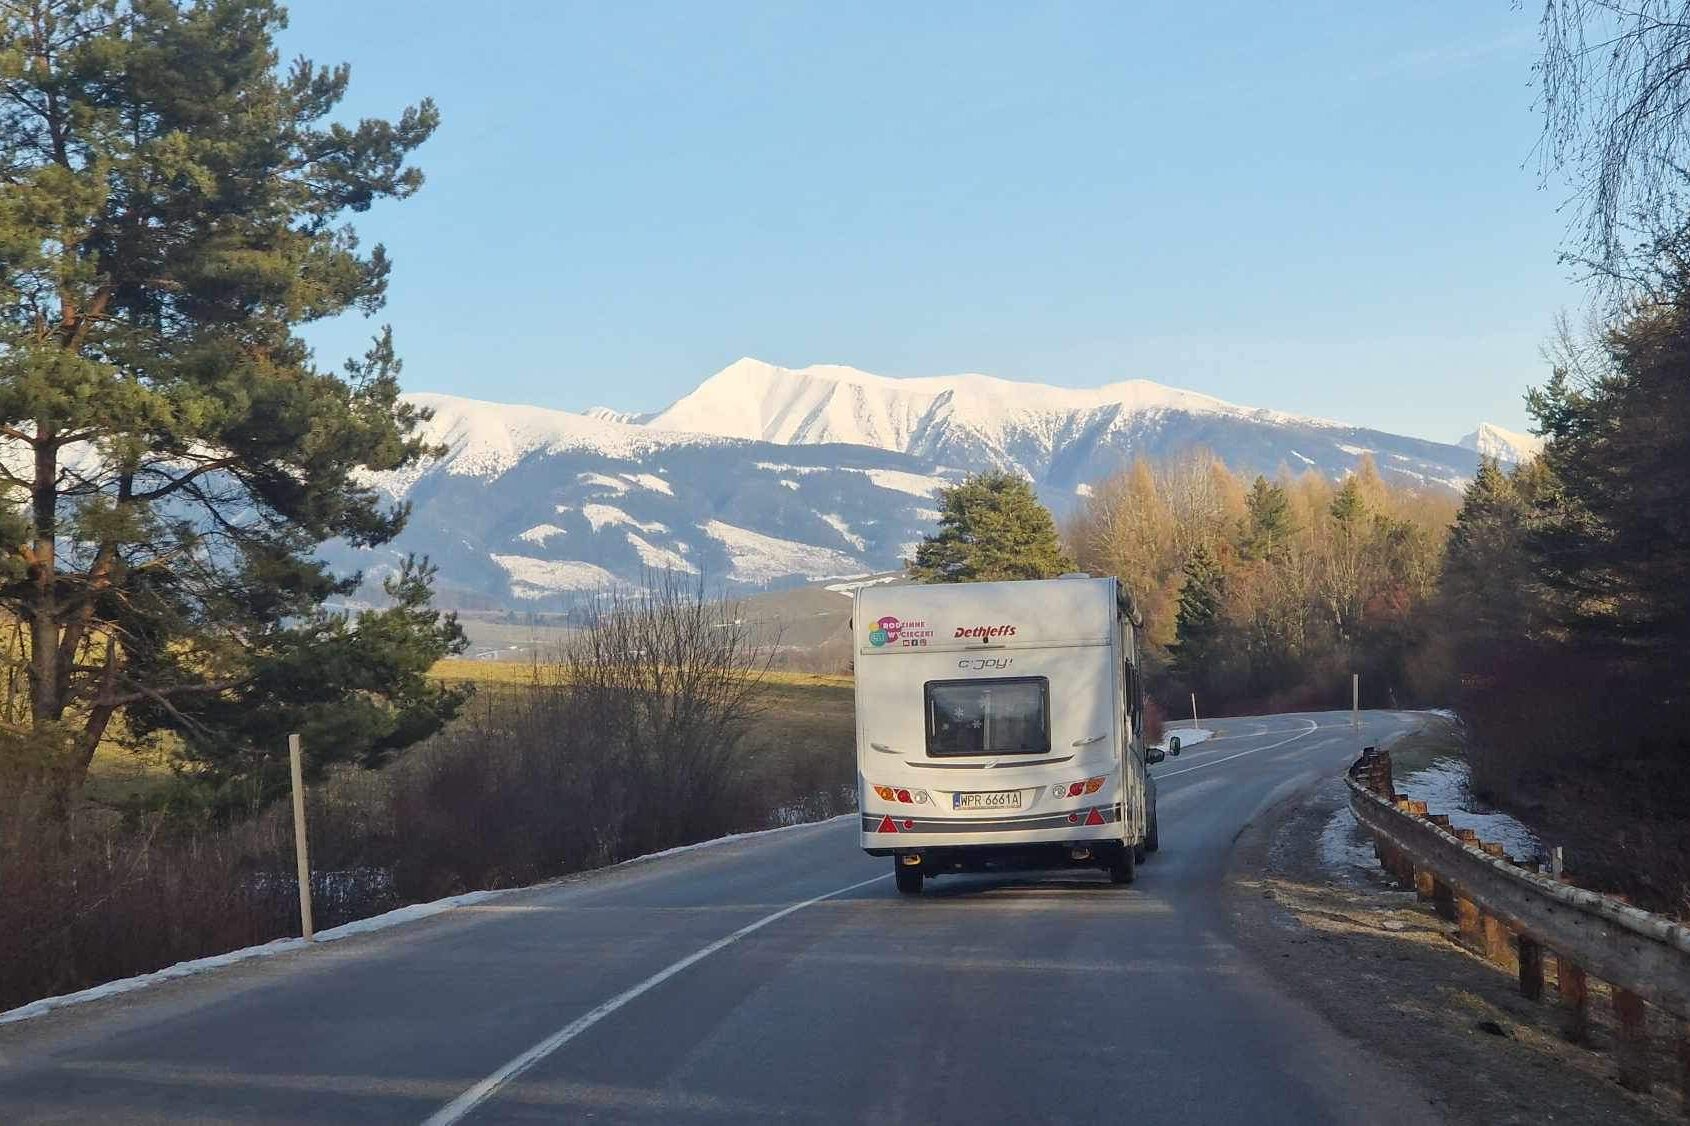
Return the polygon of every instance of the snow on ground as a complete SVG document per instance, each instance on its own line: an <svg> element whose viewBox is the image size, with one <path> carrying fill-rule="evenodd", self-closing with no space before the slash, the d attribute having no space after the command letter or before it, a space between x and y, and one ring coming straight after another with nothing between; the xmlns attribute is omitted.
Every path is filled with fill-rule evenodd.
<svg viewBox="0 0 1690 1126"><path fill-rule="evenodd" d="M824 589L850 597L859 588L895 582L902 578L901 574L886 575L850 580L826 585Z"/></svg>
<svg viewBox="0 0 1690 1126"><path fill-rule="evenodd" d="M626 525L647 533L660 533L669 531L667 526L659 522L645 522L638 520L615 506L598 503L590 503L582 506L582 513L596 532L609 525Z"/></svg>
<svg viewBox="0 0 1690 1126"><path fill-rule="evenodd" d="M1337 447L1341 450L1354 456L1359 456L1374 453L1372 449L1341 443L1337 443Z"/></svg>
<svg viewBox="0 0 1690 1126"><path fill-rule="evenodd" d="M852 531L848 523L840 516L836 514L820 514L822 520L839 533L841 537L859 551L865 550L866 542L863 538Z"/></svg>
<svg viewBox="0 0 1690 1126"><path fill-rule="evenodd" d="M875 485L881 488L905 493L918 497L931 498L938 490L949 486L949 482L937 477L897 470L872 468L863 470L850 470L864 475Z"/></svg>
<svg viewBox="0 0 1690 1126"><path fill-rule="evenodd" d="M702 525L702 530L722 544L730 558L730 578L737 581L764 582L796 575L812 578L822 578L862 572L864 567L861 561L833 549L765 535L717 520Z"/></svg>
<svg viewBox="0 0 1690 1126"><path fill-rule="evenodd" d="M670 483L660 476L649 473L624 473L619 476L624 480L649 490L655 491L670 496L674 495Z"/></svg>
<svg viewBox="0 0 1690 1126"><path fill-rule="evenodd" d="M136 991L171 980L198 975L254 959L309 949L315 945L384 930L559 881L545 881L525 888L474 891L426 903L414 904L317 932L314 943L301 938L276 939L268 943L174 964L159 971L109 982L69 994L43 998L0 1013L0 1025L27 1020L64 1007L83 1004ZM828 824L859 816L853 812L814 822L787 823L770 829L734 834L651 853L619 862L618 866L643 862L797 829Z"/></svg>
<svg viewBox="0 0 1690 1126"><path fill-rule="evenodd" d="M561 536L566 534L565 529L551 523L543 523L534 526L520 533L518 538L524 541L543 546L547 540L555 536Z"/></svg>
<svg viewBox="0 0 1690 1126"><path fill-rule="evenodd" d="M634 532L630 531L625 533L627 540L635 549L644 565L655 570L674 571L691 574L699 573L697 566L688 561L682 553L654 545Z"/></svg>
<svg viewBox="0 0 1690 1126"><path fill-rule="evenodd" d="M1332 869L1343 871L1353 869L1371 870L1377 867L1370 836L1361 828L1348 804L1337 809L1324 828L1319 840L1319 853L1323 864Z"/></svg>
<svg viewBox="0 0 1690 1126"><path fill-rule="evenodd" d="M578 483L611 490L619 494L628 492L629 483L617 478L593 472L584 472L577 475Z"/></svg>
<svg viewBox="0 0 1690 1126"><path fill-rule="evenodd" d="M1074 491L1075 495L1085 498L1093 497L1094 491L1092 485L1085 483L1076 484Z"/></svg>
<svg viewBox="0 0 1690 1126"><path fill-rule="evenodd" d="M1489 809L1472 792L1470 784L1470 767L1465 761L1454 758L1444 758L1393 780L1397 792L1412 799L1426 802L1430 813L1449 814L1452 826L1476 830L1481 840L1502 844L1511 858L1529 861L1545 856L1543 845L1531 830L1510 815Z"/></svg>
<svg viewBox="0 0 1690 1126"><path fill-rule="evenodd" d="M1307 465L1312 466L1316 464L1314 460L1293 449L1289 451L1292 455Z"/></svg>
<svg viewBox="0 0 1690 1126"><path fill-rule="evenodd" d="M923 508L914 510L913 515L918 519L926 522L937 523L942 518L942 514L937 510Z"/></svg>
<svg viewBox="0 0 1690 1126"><path fill-rule="evenodd" d="M518 598L539 599L555 593L596 590L617 585L616 577L602 567L581 561L555 561L517 555L492 554L491 558L510 575L513 595Z"/></svg>
<svg viewBox="0 0 1690 1126"><path fill-rule="evenodd" d="M1206 741L1214 736L1214 731L1207 729L1185 727L1187 728L1164 728L1162 741L1155 745L1165 750L1169 747L1169 739L1176 736L1180 738L1182 751L1194 745Z"/></svg>
<svg viewBox="0 0 1690 1126"><path fill-rule="evenodd" d="M763 461L755 462L756 468L767 471L801 475L825 472L825 467L815 466L801 466Z"/></svg>
<svg viewBox="0 0 1690 1126"><path fill-rule="evenodd" d="M801 487L798 482L788 479L781 479L779 483L784 487L796 491Z"/></svg>

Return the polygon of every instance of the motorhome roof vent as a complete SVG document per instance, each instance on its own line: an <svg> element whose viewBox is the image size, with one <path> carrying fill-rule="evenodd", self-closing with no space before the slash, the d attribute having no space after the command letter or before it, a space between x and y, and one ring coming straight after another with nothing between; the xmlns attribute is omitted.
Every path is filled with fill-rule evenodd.
<svg viewBox="0 0 1690 1126"><path fill-rule="evenodd" d="M1088 572L1080 571L1062 573L1059 577L1062 579L1088 579L1092 577Z"/></svg>

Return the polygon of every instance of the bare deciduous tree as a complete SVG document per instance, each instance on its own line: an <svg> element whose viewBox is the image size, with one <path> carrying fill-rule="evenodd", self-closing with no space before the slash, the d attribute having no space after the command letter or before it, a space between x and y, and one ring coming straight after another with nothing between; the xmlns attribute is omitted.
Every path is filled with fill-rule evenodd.
<svg viewBox="0 0 1690 1126"><path fill-rule="evenodd" d="M1544 174L1566 173L1578 195L1580 231L1567 257L1589 268L1611 297L1650 290L1661 273L1682 273L1690 244L1685 193L1690 190L1690 0L1545 0L1540 32L1544 53L1535 68L1545 122L1539 150Z"/></svg>

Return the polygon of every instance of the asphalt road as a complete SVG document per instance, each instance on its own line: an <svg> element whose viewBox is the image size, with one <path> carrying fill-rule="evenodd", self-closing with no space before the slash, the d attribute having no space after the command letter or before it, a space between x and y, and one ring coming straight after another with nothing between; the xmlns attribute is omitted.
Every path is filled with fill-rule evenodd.
<svg viewBox="0 0 1690 1126"><path fill-rule="evenodd" d="M1217 721L1218 737L1158 766L1162 846L1129 889L1110 886L1102 874L942 877L917 900L895 894L888 863L861 854L854 818L642 862L463 909L426 922L209 974L0 1028L0 1122L834 1122L895 1123L994 1122L1277 1123L1437 1121L1413 1081L1362 1052L1254 966L1230 943L1223 885L1236 834L1266 807L1342 769L1359 747L1412 727L1413 715L1366 712L1360 739L1343 712Z"/></svg>

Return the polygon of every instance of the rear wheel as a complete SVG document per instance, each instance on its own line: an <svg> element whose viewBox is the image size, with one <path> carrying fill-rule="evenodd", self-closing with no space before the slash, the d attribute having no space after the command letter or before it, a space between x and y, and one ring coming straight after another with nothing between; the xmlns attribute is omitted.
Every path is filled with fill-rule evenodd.
<svg viewBox="0 0 1690 1126"><path fill-rule="evenodd" d="M1152 808L1149 827L1144 844L1145 850L1152 853L1159 850L1159 823L1154 808Z"/></svg>
<svg viewBox="0 0 1690 1126"><path fill-rule="evenodd" d="M919 867L905 866L900 861L895 859L895 880L898 891L903 894L910 895L920 894L923 887L924 875Z"/></svg>
<svg viewBox="0 0 1690 1126"><path fill-rule="evenodd" d="M1136 875L1136 863L1135 848L1123 845L1108 870L1111 882L1118 885L1124 885L1132 883Z"/></svg>

